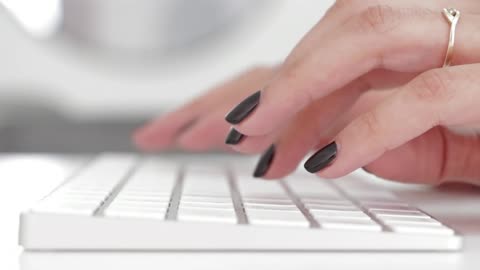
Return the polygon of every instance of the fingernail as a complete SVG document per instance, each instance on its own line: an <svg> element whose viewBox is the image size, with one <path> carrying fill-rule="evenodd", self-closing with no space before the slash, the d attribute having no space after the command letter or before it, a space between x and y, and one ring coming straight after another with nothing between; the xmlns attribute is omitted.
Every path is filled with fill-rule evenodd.
<svg viewBox="0 0 480 270"><path fill-rule="evenodd" d="M275 153L275 146L271 145L263 154L259 160L259 162L258 162L255 170L253 176L257 178L264 176L268 170L273 160Z"/></svg>
<svg viewBox="0 0 480 270"><path fill-rule="evenodd" d="M235 145L241 142L241 141L245 136L241 133L236 130L237 129L232 128L231 129L226 138L225 143L225 144L234 145Z"/></svg>
<svg viewBox="0 0 480 270"><path fill-rule="evenodd" d="M254 111L258 104L260 99L261 91L257 91L257 92L248 97L240 103L227 114L225 118L226 121L232 124L238 124L244 120L248 115Z"/></svg>
<svg viewBox="0 0 480 270"><path fill-rule="evenodd" d="M330 165L336 157L337 153L337 146L336 142L333 142L318 151L313 155L305 162L304 167L307 171L311 173L315 173L320 171Z"/></svg>

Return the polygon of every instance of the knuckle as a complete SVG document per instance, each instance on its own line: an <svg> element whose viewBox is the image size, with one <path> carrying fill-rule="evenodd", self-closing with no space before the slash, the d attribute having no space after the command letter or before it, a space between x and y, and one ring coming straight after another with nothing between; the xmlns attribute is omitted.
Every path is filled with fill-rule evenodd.
<svg viewBox="0 0 480 270"><path fill-rule="evenodd" d="M445 69L443 70L436 69L428 72L420 76L414 81L413 86L412 93L415 99L424 102L439 101L451 98L452 91L451 84L453 79L453 75Z"/></svg>
<svg viewBox="0 0 480 270"><path fill-rule="evenodd" d="M399 10L395 9L390 6L386 5L376 5L372 6L369 6L358 14L357 19L357 24L360 29L367 32L384 33L388 32L395 28L399 24L401 15Z"/></svg>
<svg viewBox="0 0 480 270"><path fill-rule="evenodd" d="M378 5L382 3L384 1L380 0L336 0L334 4L332 5L331 10L334 11L357 11L370 5Z"/></svg>
<svg viewBox="0 0 480 270"><path fill-rule="evenodd" d="M326 15L326 17L330 16L334 16L335 14L344 13L350 12L353 7L356 7L358 2L362 2L362 0L338 0L327 10Z"/></svg>
<svg viewBox="0 0 480 270"><path fill-rule="evenodd" d="M363 2L363 0L336 0L333 6L332 5L332 10L342 10L350 7L357 4L359 2Z"/></svg>
<svg viewBox="0 0 480 270"><path fill-rule="evenodd" d="M293 106L303 107L315 101L315 95L314 86L318 83L311 81L313 80L304 74L307 74L304 67L305 65L305 59L298 59L300 60L294 61L282 70L274 83L277 85L281 85L282 88L287 89L299 89L295 94L294 99L285 100ZM299 87L301 84L301 90Z"/></svg>
<svg viewBox="0 0 480 270"><path fill-rule="evenodd" d="M382 125L379 115L377 111L372 110L365 113L360 116L356 121L352 122L352 129L349 131L354 133L354 136L361 136L371 142L375 142L375 146L379 151L383 153L390 150L383 133L385 129Z"/></svg>
<svg viewBox="0 0 480 270"><path fill-rule="evenodd" d="M372 136L380 133L380 127L379 120L376 113L373 111L369 111L367 112L361 116L361 121L360 119L361 124L366 131L369 136Z"/></svg>
<svg viewBox="0 0 480 270"><path fill-rule="evenodd" d="M336 0L334 4L330 7L326 13L326 16L333 16L339 14L352 14L357 11L363 7L365 7L367 1L363 0ZM370 0L368 1L372 1L374 0Z"/></svg>

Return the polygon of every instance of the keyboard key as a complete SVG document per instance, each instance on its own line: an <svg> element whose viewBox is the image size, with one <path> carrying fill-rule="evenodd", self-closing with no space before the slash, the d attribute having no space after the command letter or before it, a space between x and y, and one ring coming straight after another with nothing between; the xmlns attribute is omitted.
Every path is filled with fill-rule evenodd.
<svg viewBox="0 0 480 270"><path fill-rule="evenodd" d="M117 201L136 202L169 202L170 200L170 196L152 196L132 195L128 195L120 193L115 199Z"/></svg>
<svg viewBox="0 0 480 270"><path fill-rule="evenodd" d="M248 175L240 175L238 178L237 184L240 194L245 198L249 198L253 199L257 198L262 199L289 199L288 195L278 181L270 181L260 180Z"/></svg>
<svg viewBox="0 0 480 270"><path fill-rule="evenodd" d="M328 218L339 219L358 219L371 220L371 218L367 215L362 212L352 213L346 213L341 211L337 211L317 212L319 211L314 212L310 211L311 215L316 219Z"/></svg>
<svg viewBox="0 0 480 270"><path fill-rule="evenodd" d="M246 212L249 223L255 225L267 225L290 226L309 227L310 224L300 211L291 211L271 210L247 209Z"/></svg>
<svg viewBox="0 0 480 270"><path fill-rule="evenodd" d="M380 231L382 230L381 226L374 222L370 220L347 219L316 219L322 228L329 229L336 229L351 230L374 231Z"/></svg>
<svg viewBox="0 0 480 270"><path fill-rule="evenodd" d="M352 202L344 199L329 198L321 197L300 197L301 202L305 203L320 204L342 205L347 205L347 206L351 205L355 205Z"/></svg>
<svg viewBox="0 0 480 270"><path fill-rule="evenodd" d="M394 225L396 226L389 225L389 227L393 230L391 231L402 233L409 233L430 234L436 234L449 235L453 235L454 231L446 227L442 226L420 225Z"/></svg>
<svg viewBox="0 0 480 270"><path fill-rule="evenodd" d="M335 189L325 182L316 178L302 178L288 177L285 181L288 186L292 189L292 191L300 197L305 198L336 199L342 199L341 194Z"/></svg>
<svg viewBox="0 0 480 270"><path fill-rule="evenodd" d="M376 205L372 205L366 209L369 209L367 210L374 212L372 211L382 210L397 211L416 212L420 211L418 209L413 207L401 205L382 205L378 204Z"/></svg>
<svg viewBox="0 0 480 270"><path fill-rule="evenodd" d="M231 210L225 209L207 209L185 208L178 208L177 220L182 221L208 222L228 223L232 224L237 223L237 220L235 212L232 208Z"/></svg>
<svg viewBox="0 0 480 270"><path fill-rule="evenodd" d="M407 207L410 205L404 202L401 202L397 200L390 200L386 199L384 200L362 200L361 199L360 204L366 208L384 207L393 206L402 206Z"/></svg>
<svg viewBox="0 0 480 270"><path fill-rule="evenodd" d="M410 211L400 210L402 211L394 210L371 210L370 212L379 217L429 217L422 212L418 211Z"/></svg>
<svg viewBox="0 0 480 270"><path fill-rule="evenodd" d="M133 189L128 186L125 186L121 192L120 194L121 196L134 197L138 196L147 197L169 197L171 196L171 192L161 191L156 191L152 189L138 190L140 189Z"/></svg>
<svg viewBox="0 0 480 270"><path fill-rule="evenodd" d="M355 211L359 211L359 208L352 204L353 205L339 205L329 204L309 203L305 203L305 207L308 209L317 210L334 210Z"/></svg>
<svg viewBox="0 0 480 270"><path fill-rule="evenodd" d="M422 216L383 216L377 217L380 219L384 221L384 222L389 221L393 221L393 222L397 221L402 222L407 222L411 221L415 222L430 221L437 221L432 218L429 216L426 215Z"/></svg>
<svg viewBox="0 0 480 270"><path fill-rule="evenodd" d="M356 209L307 209L313 214L318 214L333 213L337 213L345 215L365 215L365 213L360 210Z"/></svg>
<svg viewBox="0 0 480 270"><path fill-rule="evenodd" d="M217 196L199 195L184 195L180 198L182 202L189 202L194 203L198 202L213 203L218 203L222 204L226 203L231 204L232 200L230 196Z"/></svg>
<svg viewBox="0 0 480 270"><path fill-rule="evenodd" d="M432 226L434 227L443 226L441 223L437 221L432 219L430 220L412 220L402 221L394 220L390 220L386 219L388 220L383 220L384 223L388 225L395 226L404 226L402 225L409 226L417 226L415 225L424 226Z"/></svg>
<svg viewBox="0 0 480 270"><path fill-rule="evenodd" d="M111 209L107 209L104 213L104 216L109 217L125 217L142 218L155 219L159 219L163 220L164 219L166 214L166 210L162 211L156 210L155 211L135 208L127 209L123 208L121 209L113 208L109 208Z"/></svg>
<svg viewBox="0 0 480 270"><path fill-rule="evenodd" d="M132 156L112 155L102 155L74 177L68 182L61 186L54 192L43 200L33 211L56 212L78 214L93 215L98 208L103 204L105 200L133 166L136 159Z"/></svg>
<svg viewBox="0 0 480 270"><path fill-rule="evenodd" d="M256 209L275 210L298 210L297 206L293 204L279 204L253 203L248 203L248 202L243 204L246 209Z"/></svg>
<svg viewBox="0 0 480 270"><path fill-rule="evenodd" d="M126 207L149 208L147 207L153 208L164 207L168 207L169 203L169 201L162 202L148 201L118 201L116 200L111 203L109 207L114 207L112 206L121 207Z"/></svg>
<svg viewBox="0 0 480 270"><path fill-rule="evenodd" d="M391 192L385 189L383 189L379 186L365 181L365 178L354 174L351 174L331 182L332 185L336 185L338 187L351 197L352 197L360 201L383 201L396 200L395 195Z"/></svg>
<svg viewBox="0 0 480 270"><path fill-rule="evenodd" d="M291 199L287 197L281 198L259 198L243 197L242 199L244 203L257 204L267 204L286 205L292 205L294 204Z"/></svg>
<svg viewBox="0 0 480 270"><path fill-rule="evenodd" d="M219 168L215 170L197 170L187 167L184 173L183 187L182 194L185 195L209 195L226 196L230 196L230 191L228 183L228 179L225 171Z"/></svg>
<svg viewBox="0 0 480 270"><path fill-rule="evenodd" d="M190 202L180 201L180 205L181 207L194 208L208 208L219 209L217 208L224 209L233 209L233 204L230 202L224 202L226 203L220 202Z"/></svg>

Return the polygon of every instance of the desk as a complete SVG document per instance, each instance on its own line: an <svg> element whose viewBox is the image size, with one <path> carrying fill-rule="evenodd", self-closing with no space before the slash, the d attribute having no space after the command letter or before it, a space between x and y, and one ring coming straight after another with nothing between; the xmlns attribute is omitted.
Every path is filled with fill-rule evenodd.
<svg viewBox="0 0 480 270"><path fill-rule="evenodd" d="M480 189L466 186L450 187L434 190L422 187L390 183L386 183L398 196L419 206L465 235L464 251L455 253L377 253L299 252L295 253L277 252L199 252L152 252L148 253L106 252L81 252L77 253L67 252L53 253L25 252L17 245L18 225L18 213L27 208L61 182L68 173L82 162L83 157L46 155L0 155L0 176L2 186L0 193L1 228L0 233L0 269L16 270L63 269L159 269L173 265L177 269L263 269L267 266L274 265L275 269L375 269L389 270L402 269L430 269L434 270L453 269L480 269Z"/></svg>

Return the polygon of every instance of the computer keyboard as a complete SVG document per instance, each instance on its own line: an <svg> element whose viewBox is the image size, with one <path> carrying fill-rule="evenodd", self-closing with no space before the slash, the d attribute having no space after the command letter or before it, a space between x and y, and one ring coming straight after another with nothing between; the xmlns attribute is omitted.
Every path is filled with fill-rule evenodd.
<svg viewBox="0 0 480 270"><path fill-rule="evenodd" d="M21 214L20 242L26 249L39 250L379 250L420 250L441 251L456 250L461 247L461 238L455 231L421 210L400 200L387 190L373 183L369 174L357 172L343 178L328 181L308 174L296 173L282 180L261 180L253 178L245 167L230 165L226 162L181 162L159 157L136 157L132 155L103 154L89 162L57 188L30 209Z"/></svg>

